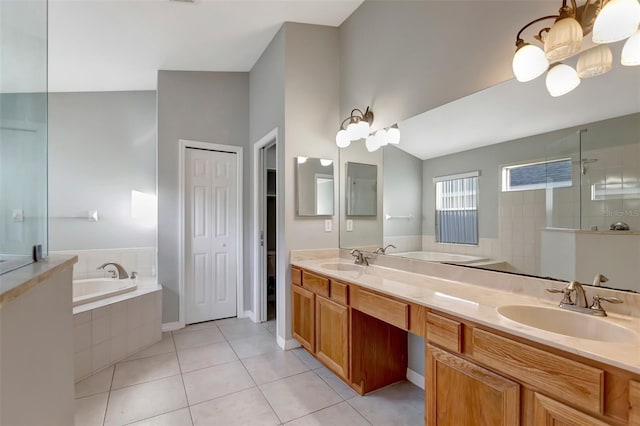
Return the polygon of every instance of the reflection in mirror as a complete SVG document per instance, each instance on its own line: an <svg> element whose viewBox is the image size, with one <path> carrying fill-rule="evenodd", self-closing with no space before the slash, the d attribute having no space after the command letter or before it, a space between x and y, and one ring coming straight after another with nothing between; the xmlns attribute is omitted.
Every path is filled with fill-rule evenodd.
<svg viewBox="0 0 640 426"><path fill-rule="evenodd" d="M300 216L332 216L334 213L334 173L333 160L303 157L296 157L297 206L297 214Z"/></svg>
<svg viewBox="0 0 640 426"><path fill-rule="evenodd" d="M377 165L348 162L346 166L346 212L347 216L377 216Z"/></svg>
<svg viewBox="0 0 640 426"><path fill-rule="evenodd" d="M384 147L384 197L383 244L394 244L398 248L388 250L387 254L487 268L495 270L591 283L598 273L609 278L606 286L640 292L640 195L640 74L635 70L618 66L617 70L562 98L549 98L542 80L524 84L510 81L401 122L403 141L401 147ZM478 170L478 244L449 244L436 241L436 178ZM630 231L608 231L615 222L625 222Z"/></svg>

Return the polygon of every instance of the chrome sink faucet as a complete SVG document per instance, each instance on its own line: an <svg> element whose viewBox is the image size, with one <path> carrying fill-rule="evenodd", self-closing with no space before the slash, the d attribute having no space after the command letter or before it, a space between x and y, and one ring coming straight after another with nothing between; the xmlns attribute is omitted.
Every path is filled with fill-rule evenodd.
<svg viewBox="0 0 640 426"><path fill-rule="evenodd" d="M615 297L604 297L596 295L593 299L591 306L588 305L585 291L581 283L577 281L572 281L563 289L557 289L551 288L547 289L547 292L552 293L563 293L563 298L559 305L560 308L596 316L607 316L606 312L601 305L601 301L618 304L623 302L622 300ZM572 298L575 294L575 300Z"/></svg>
<svg viewBox="0 0 640 426"><path fill-rule="evenodd" d="M108 262L96 268L97 270L103 269L103 270L109 265L111 265L115 267L117 271L117 278L120 279L127 279L129 278L129 274L127 272L122 266L117 263L112 262ZM116 278L116 275L111 277Z"/></svg>
<svg viewBox="0 0 640 426"><path fill-rule="evenodd" d="M358 265L363 265L368 266L370 257L365 256L361 250L357 249L352 249L354 250L351 250L350 254L356 258L355 260L355 264Z"/></svg>
<svg viewBox="0 0 640 426"><path fill-rule="evenodd" d="M394 248L398 248L396 246L392 244L388 244L388 245L383 248L384 247L378 247L375 251L376 254L386 254L386 250L390 247L396 249Z"/></svg>

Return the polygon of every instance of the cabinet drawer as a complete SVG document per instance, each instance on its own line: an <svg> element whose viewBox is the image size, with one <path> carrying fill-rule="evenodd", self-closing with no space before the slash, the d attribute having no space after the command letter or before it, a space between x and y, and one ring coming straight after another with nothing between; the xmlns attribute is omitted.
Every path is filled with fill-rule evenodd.
<svg viewBox="0 0 640 426"><path fill-rule="evenodd" d="M302 286L307 289L315 293L323 296L329 298L329 280L326 278L304 271L303 270L302 281Z"/></svg>
<svg viewBox="0 0 640 426"><path fill-rule="evenodd" d="M302 284L302 270L298 269L299 268L292 267L292 272L291 270L292 278L292 282L293 284L301 286Z"/></svg>
<svg viewBox="0 0 640 426"><path fill-rule="evenodd" d="M600 414L603 414L603 398L604 372L599 369L573 361L479 329L473 329L473 358L497 371L502 372L520 381L527 383L552 396L573 403L586 410Z"/></svg>
<svg viewBox="0 0 640 426"><path fill-rule="evenodd" d="M351 287L351 307L364 313L372 316L397 327L408 330L409 305L405 303L394 300L388 297L379 295L356 287Z"/></svg>
<svg viewBox="0 0 640 426"><path fill-rule="evenodd" d="M331 282L330 297L333 300L344 305L348 305L348 286L340 282L332 280Z"/></svg>
<svg viewBox="0 0 640 426"><path fill-rule="evenodd" d="M433 313L427 313L427 340L444 348L458 353L462 353L462 323L441 316Z"/></svg>

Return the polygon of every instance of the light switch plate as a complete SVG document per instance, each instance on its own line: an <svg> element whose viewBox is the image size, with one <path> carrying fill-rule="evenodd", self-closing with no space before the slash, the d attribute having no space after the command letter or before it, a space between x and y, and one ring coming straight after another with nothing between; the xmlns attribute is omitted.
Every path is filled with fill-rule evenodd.
<svg viewBox="0 0 640 426"><path fill-rule="evenodd" d="M332 221L331 219L327 219L326 221L325 219L325 224L324 228L325 232L331 232L332 230Z"/></svg>
<svg viewBox="0 0 640 426"><path fill-rule="evenodd" d="M353 220L347 220L346 223L346 228L347 232L352 232L353 230Z"/></svg>
<svg viewBox="0 0 640 426"><path fill-rule="evenodd" d="M12 216L13 222L23 222L24 220L24 213L22 209L13 209L12 212Z"/></svg>

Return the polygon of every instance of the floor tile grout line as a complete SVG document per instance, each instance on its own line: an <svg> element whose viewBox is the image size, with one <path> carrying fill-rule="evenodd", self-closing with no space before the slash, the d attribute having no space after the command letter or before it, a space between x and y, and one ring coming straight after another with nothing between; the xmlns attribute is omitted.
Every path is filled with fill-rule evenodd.
<svg viewBox="0 0 640 426"><path fill-rule="evenodd" d="M107 402L105 405L105 409L103 417L102 425L104 426L106 422L107 413L108 411L111 394L111 389L113 385L113 381L115 376L116 367L114 364L110 383L107 397Z"/></svg>
<svg viewBox="0 0 640 426"><path fill-rule="evenodd" d="M189 405L189 408L197 406L206 403L219 399L233 395L252 389L260 387L256 385L250 387L234 391L223 395L217 396L213 398L202 401L192 404Z"/></svg>
<svg viewBox="0 0 640 426"><path fill-rule="evenodd" d="M121 426L128 426L142 421L151 419L157 417L176 412L177 411L182 410L186 408L188 408L188 406L186 407L181 407L174 410L169 411L165 413L158 414L148 417L132 421L133 422L126 423Z"/></svg>
<svg viewBox="0 0 640 426"><path fill-rule="evenodd" d="M267 397L265 393L261 388L262 387L258 386L257 387L262 396L269 406L281 425L285 423L284 422L275 409Z"/></svg>
<svg viewBox="0 0 640 426"><path fill-rule="evenodd" d="M192 425L194 424L193 417L189 404L189 399L187 394L183 376L182 367L180 363L180 360L178 356L178 352L173 333L172 334L172 340L176 356L178 362L178 366L180 373L180 379L183 387L183 391L189 414L191 423Z"/></svg>

